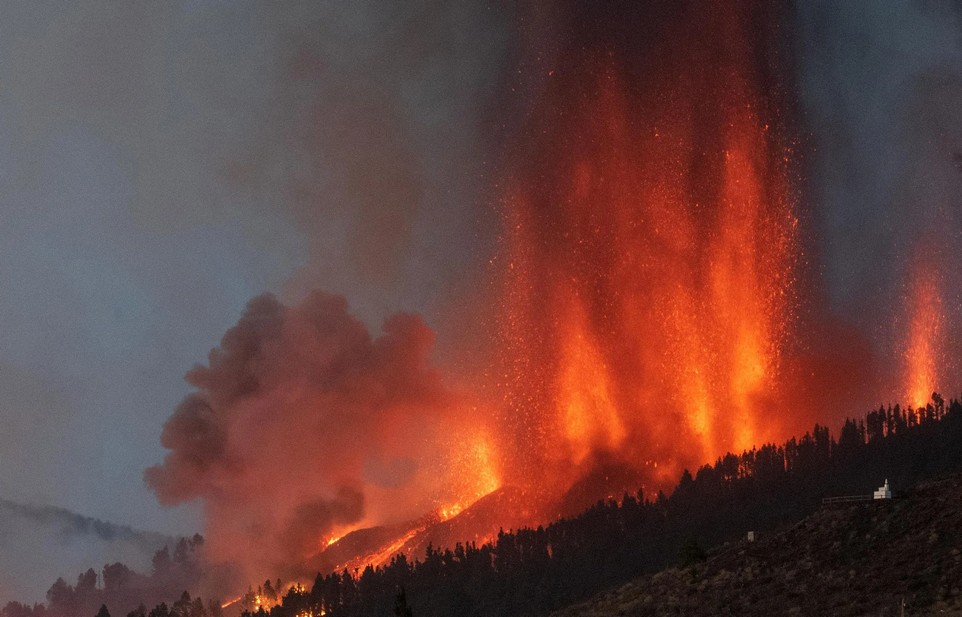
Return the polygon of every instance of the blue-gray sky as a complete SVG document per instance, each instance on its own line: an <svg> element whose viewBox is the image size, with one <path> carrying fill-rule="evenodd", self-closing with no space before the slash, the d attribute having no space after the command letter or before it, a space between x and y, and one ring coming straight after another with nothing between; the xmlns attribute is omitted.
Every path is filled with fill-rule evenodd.
<svg viewBox="0 0 962 617"><path fill-rule="evenodd" d="M804 109L810 161L809 192L806 208L818 214L817 236L833 310L868 324L882 319L877 310L889 310L890 297L904 293L902 286L907 254L918 248L912 244L921 236L938 243L958 243L962 229L962 174L955 156L962 148L962 21L959 3L947 1L864 1L839 2L823 1L800 2L795 27L799 66L798 93ZM960 283L958 260L949 279Z"/></svg>
<svg viewBox="0 0 962 617"><path fill-rule="evenodd" d="M161 460L160 427L187 390L182 374L206 356L251 297L267 290L296 299L315 286L346 295L357 312L372 324L399 308L431 313L452 275L467 263L476 234L474 214L486 171L480 133L508 46L502 14L474 2L414 2L401 7L377 2L228 3L224 2L47 3L0 2L0 463L0 496L24 502L53 504L93 516L166 532L199 530L199 512L189 507L162 509L142 483L143 468Z"/></svg>

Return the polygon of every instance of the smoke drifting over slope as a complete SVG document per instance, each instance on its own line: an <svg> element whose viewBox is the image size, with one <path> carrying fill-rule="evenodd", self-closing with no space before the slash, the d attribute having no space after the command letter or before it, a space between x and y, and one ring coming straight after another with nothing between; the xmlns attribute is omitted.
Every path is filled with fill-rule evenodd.
<svg viewBox="0 0 962 617"><path fill-rule="evenodd" d="M458 419L451 414L457 402L429 361L434 335L417 316L398 314L386 319L381 336L373 337L361 322L349 314L344 298L315 292L297 307L286 307L269 295L252 300L240 321L226 333L219 347L210 353L208 365L193 369L186 378L198 390L184 400L164 427L162 442L171 451L162 465L146 470L146 481L164 503L176 503L199 497L205 501L207 548L213 559L248 564L277 571L284 571L318 552L333 537L366 520L401 520L437 507L453 485L461 488L478 470L457 464L452 436L458 434Z"/></svg>
<svg viewBox="0 0 962 617"><path fill-rule="evenodd" d="M83 516L60 508L24 505L0 499L0 555L16 557L0 564L0 601L16 599L27 603L41 600L52 582L59 576L69 580L89 567L120 561L137 570L148 571L155 551L166 545L174 546L175 542L170 536L142 531ZM56 556L55 563L51 563L51 554Z"/></svg>
<svg viewBox="0 0 962 617"><path fill-rule="evenodd" d="M82 511L173 532L192 533L200 523L199 508L161 509L142 483L141 470L164 456L156 438L164 419L185 393L179 376L217 340L250 298L266 289L297 300L314 287L342 292L368 326L399 309L419 310L432 319L476 256L476 208L484 187L484 120L492 107L510 45L512 14L474 1L350 2L292 1L280 5L191 1L65 4L0 0L0 288L0 418L8 429L0 440L0 494L14 499L57 503ZM407 462L371 461L368 475L387 485L410 472ZM17 554L0 552L0 569L16 567Z"/></svg>

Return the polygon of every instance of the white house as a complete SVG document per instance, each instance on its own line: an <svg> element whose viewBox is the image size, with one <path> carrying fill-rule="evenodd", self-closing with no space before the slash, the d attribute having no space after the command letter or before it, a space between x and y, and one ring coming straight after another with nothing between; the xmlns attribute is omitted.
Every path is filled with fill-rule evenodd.
<svg viewBox="0 0 962 617"><path fill-rule="evenodd" d="M884 499L892 499L892 494L887 478L884 484L878 490L874 491L873 496L875 500Z"/></svg>

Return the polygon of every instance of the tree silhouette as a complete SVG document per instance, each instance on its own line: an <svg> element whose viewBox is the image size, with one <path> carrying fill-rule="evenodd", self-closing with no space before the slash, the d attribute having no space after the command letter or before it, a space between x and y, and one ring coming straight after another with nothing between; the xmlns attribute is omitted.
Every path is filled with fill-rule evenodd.
<svg viewBox="0 0 962 617"><path fill-rule="evenodd" d="M413 617L413 613L411 609L408 605L404 588L401 587L397 595L395 600L394 613L396 617Z"/></svg>
<svg viewBox="0 0 962 617"><path fill-rule="evenodd" d="M695 538L688 538L682 546L682 565L686 568L706 560L707 556L705 551Z"/></svg>

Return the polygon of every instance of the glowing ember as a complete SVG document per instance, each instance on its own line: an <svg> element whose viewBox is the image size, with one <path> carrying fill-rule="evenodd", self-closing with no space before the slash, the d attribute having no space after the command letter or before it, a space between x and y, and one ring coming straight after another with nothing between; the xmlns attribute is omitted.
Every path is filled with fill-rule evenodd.
<svg viewBox="0 0 962 617"><path fill-rule="evenodd" d="M561 333L561 366L555 387L559 395L555 403L559 405L557 412L574 463L580 463L596 448L618 449L625 436L625 429L616 409L605 359L587 326L580 306L576 304L567 311L571 321L568 332Z"/></svg>

